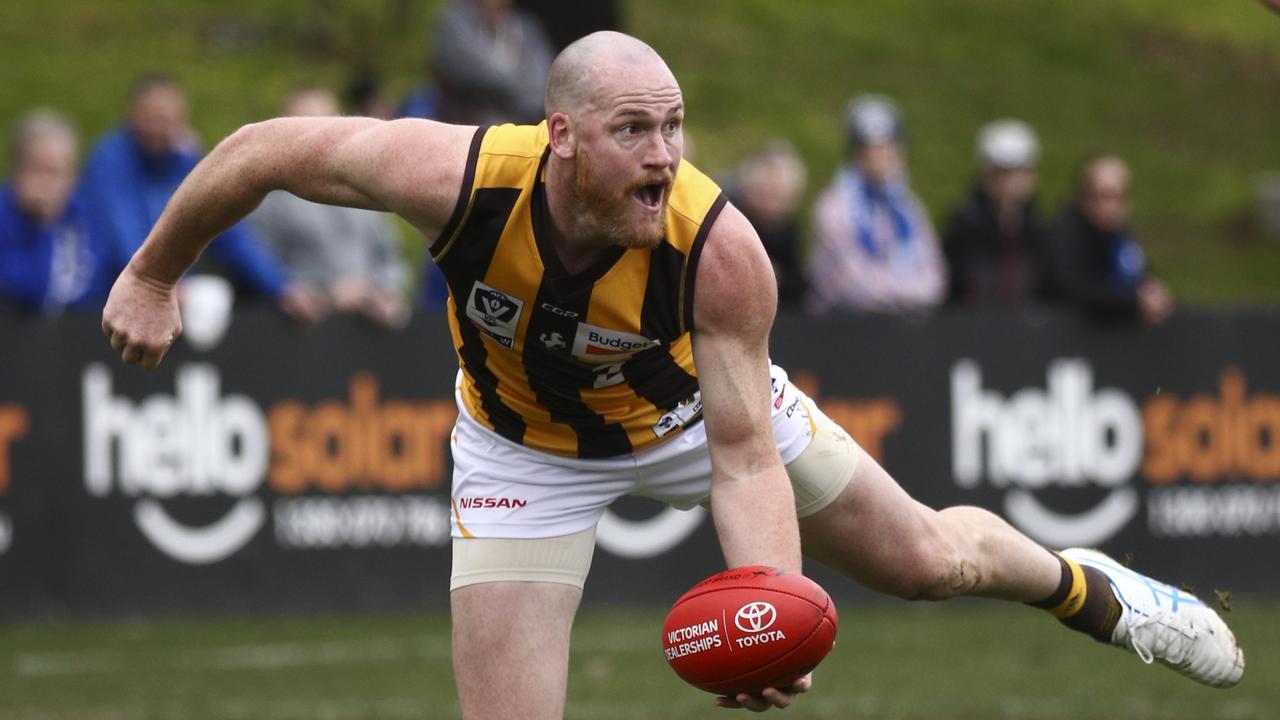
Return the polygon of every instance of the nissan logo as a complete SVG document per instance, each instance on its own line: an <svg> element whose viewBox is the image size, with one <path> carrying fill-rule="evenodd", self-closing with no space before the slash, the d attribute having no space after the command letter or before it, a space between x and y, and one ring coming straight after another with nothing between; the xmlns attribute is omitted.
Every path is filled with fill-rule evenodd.
<svg viewBox="0 0 1280 720"><path fill-rule="evenodd" d="M772 604L761 601L756 601L743 606L737 612L735 616L735 625L744 632L753 633L759 633L769 628L776 620L776 610Z"/></svg>

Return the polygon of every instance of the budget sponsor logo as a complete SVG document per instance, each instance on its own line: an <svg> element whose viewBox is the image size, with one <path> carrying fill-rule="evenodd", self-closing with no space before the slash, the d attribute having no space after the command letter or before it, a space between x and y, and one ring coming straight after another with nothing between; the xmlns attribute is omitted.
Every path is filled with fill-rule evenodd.
<svg viewBox="0 0 1280 720"><path fill-rule="evenodd" d="M209 564L237 554L269 525L275 529L267 540L289 549L443 544L448 540L449 510L447 500L421 492L441 489L444 472L444 446L456 414L451 401L419 402L379 398L376 380L363 372L352 377L347 403L328 398L310 406L296 400L282 400L264 410L248 395L223 392L221 375L213 365L197 363L178 366L174 393L154 393L137 400L115 393L111 372L101 364L89 365L82 374L85 488L93 498L123 497L133 502L133 520L144 537L163 554L185 564ZM177 500L220 511L212 522L191 522L175 511Z"/></svg>
<svg viewBox="0 0 1280 720"><path fill-rule="evenodd" d="M579 323L575 335L572 352L574 356L583 361L595 363L615 363L626 360L637 353L660 345L661 341L638 335Z"/></svg>
<svg viewBox="0 0 1280 720"><path fill-rule="evenodd" d="M1045 388L1020 388L1008 396L984 386L981 370L976 361L965 359L954 364L951 371L952 471L956 483L967 490L984 486L1003 490L1003 512L1017 527L1039 541L1054 546L1097 545L1117 535L1145 511L1148 530L1155 537L1280 535L1280 438L1280 397L1269 393L1248 394L1243 373L1234 367L1223 370L1217 394L1199 393L1187 397L1161 390L1140 402L1117 387L1096 388L1093 367L1084 359L1060 359L1049 363ZM1043 495L1053 492L1075 498L1071 512L1053 508Z"/></svg>

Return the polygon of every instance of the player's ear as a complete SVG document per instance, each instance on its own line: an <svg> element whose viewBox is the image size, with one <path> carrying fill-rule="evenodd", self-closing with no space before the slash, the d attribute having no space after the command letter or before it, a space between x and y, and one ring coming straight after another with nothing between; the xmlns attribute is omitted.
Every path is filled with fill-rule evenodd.
<svg viewBox="0 0 1280 720"><path fill-rule="evenodd" d="M577 140L576 133L571 120L567 114L562 112L553 112L548 119L548 132L551 151L560 158L565 160L572 159L576 153Z"/></svg>

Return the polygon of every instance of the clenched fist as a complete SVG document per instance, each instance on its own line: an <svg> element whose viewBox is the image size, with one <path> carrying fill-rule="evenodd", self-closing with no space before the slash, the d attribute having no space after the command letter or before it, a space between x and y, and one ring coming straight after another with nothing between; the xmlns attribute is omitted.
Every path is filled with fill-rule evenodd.
<svg viewBox="0 0 1280 720"><path fill-rule="evenodd" d="M126 267L114 284L104 308L102 326L114 349L120 352L124 363L141 365L146 368L155 368L182 330L178 304L174 286L147 278Z"/></svg>

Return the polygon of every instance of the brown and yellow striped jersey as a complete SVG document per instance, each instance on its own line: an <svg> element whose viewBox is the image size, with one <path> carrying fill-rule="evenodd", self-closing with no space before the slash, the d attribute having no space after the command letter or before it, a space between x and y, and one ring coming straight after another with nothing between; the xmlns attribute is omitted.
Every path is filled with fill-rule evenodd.
<svg viewBox="0 0 1280 720"><path fill-rule="evenodd" d="M462 398L472 417L507 439L547 452L587 458L610 457L636 451L673 435L702 416L691 343L693 284L700 250L725 198L715 183L687 162L682 162L668 200L665 241L653 249L612 248L586 271L571 275L565 271L551 243L550 220L541 176L550 149L544 125L479 128L472 142L459 201L444 231L430 249L449 286L449 322L463 377Z"/></svg>

